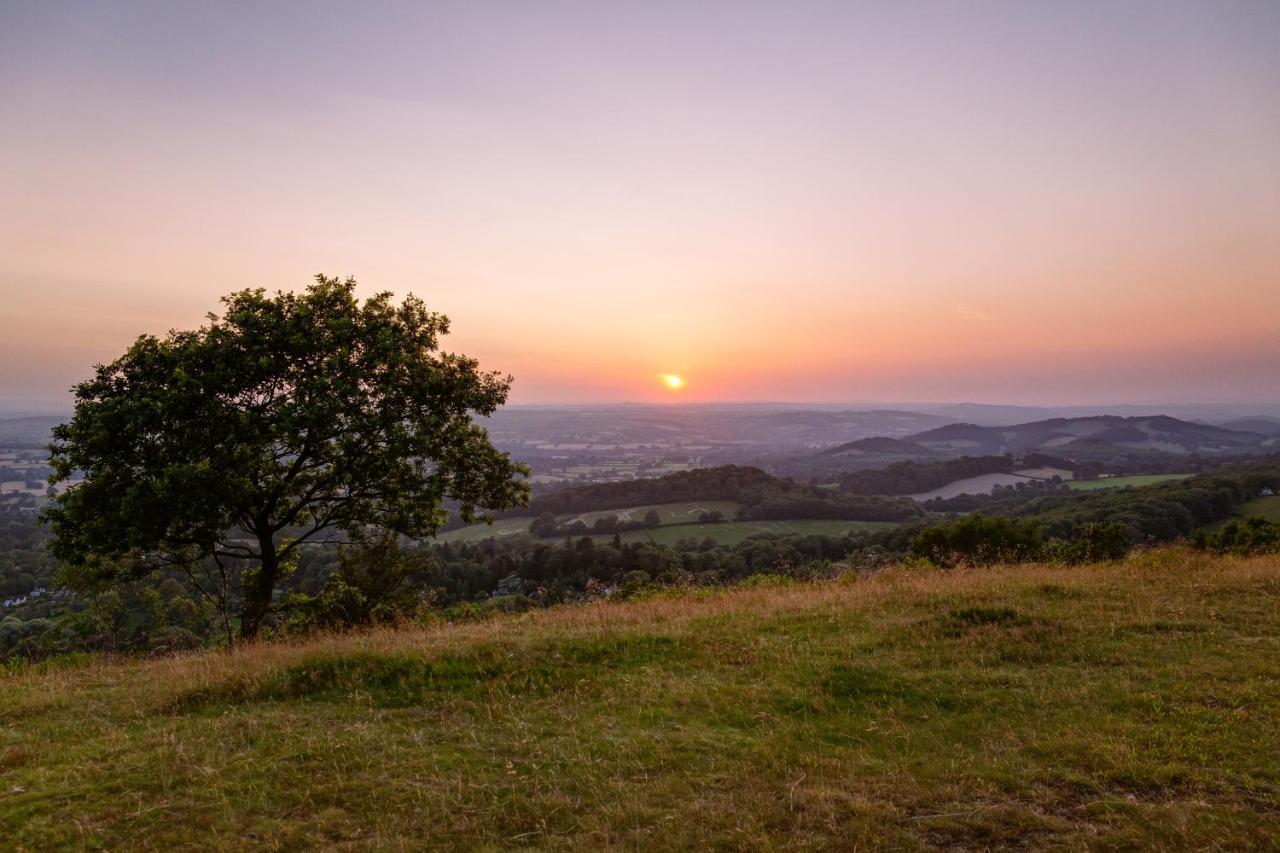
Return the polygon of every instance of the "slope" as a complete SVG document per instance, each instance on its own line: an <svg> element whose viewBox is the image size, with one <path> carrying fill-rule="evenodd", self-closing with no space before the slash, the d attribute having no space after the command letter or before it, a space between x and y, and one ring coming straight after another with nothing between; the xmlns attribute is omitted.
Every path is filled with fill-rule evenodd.
<svg viewBox="0 0 1280 853"><path fill-rule="evenodd" d="M728 848L931 849L940 847L1275 848L1280 831L1280 558L1220 559L1158 550L1119 564L1071 569L1037 566L946 573L894 570L871 579L797 586L771 585L624 603L595 603L482 622L335 636L184 657L27 670L0 677L0 836L17 849L127 846L132 849L357 848Z"/></svg>

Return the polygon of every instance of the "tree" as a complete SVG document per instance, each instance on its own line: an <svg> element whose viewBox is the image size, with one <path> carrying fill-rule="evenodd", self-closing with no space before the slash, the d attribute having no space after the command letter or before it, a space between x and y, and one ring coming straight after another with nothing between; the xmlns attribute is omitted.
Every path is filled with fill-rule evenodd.
<svg viewBox="0 0 1280 853"><path fill-rule="evenodd" d="M529 532L535 536L544 537L555 536L558 530L558 523L555 516L550 513L542 513L529 524Z"/></svg>
<svg viewBox="0 0 1280 853"><path fill-rule="evenodd" d="M1038 525L1031 521L1014 521L1006 518L971 515L952 522L930 526L916 534L909 545L913 556L924 558L943 568L950 568L960 564L978 566L1028 561L1040 558L1043 548L1043 538Z"/></svg>
<svg viewBox="0 0 1280 853"><path fill-rule="evenodd" d="M330 574L321 592L314 596L297 596L294 604L299 612L290 618L289 627L340 629L390 622L412 615L425 600L414 577L431 573L436 567L428 551L417 550L405 553L391 534L343 548L340 553L338 568Z"/></svg>
<svg viewBox="0 0 1280 853"><path fill-rule="evenodd" d="M101 589L144 576L159 562L183 568L201 593L219 601L226 621L238 616L240 637L254 638L272 609L274 596L305 542L359 540L379 531L417 538L431 535L449 518L442 502L450 500L467 523L528 501L527 469L494 448L473 415L489 416L506 400L511 378L480 371L475 360L438 349L450 323L412 295L395 305L389 292L359 301L355 281L319 276L303 293L244 290L223 298L224 311L198 330L140 337L120 359L97 367L95 377L77 386L74 418L56 429L51 447L52 482L84 471L84 482L58 496L43 515L51 526L50 549L63 564L63 580L75 590Z"/></svg>
<svg viewBox="0 0 1280 853"><path fill-rule="evenodd" d="M1052 551L1056 558L1068 563L1078 564L1100 562L1121 559L1127 555L1132 546L1126 525L1116 522L1090 522L1074 526L1068 539L1054 541Z"/></svg>

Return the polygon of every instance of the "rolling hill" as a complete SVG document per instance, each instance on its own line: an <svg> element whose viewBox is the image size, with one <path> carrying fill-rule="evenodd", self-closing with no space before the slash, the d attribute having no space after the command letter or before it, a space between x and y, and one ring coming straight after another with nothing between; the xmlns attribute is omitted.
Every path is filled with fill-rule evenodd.
<svg viewBox="0 0 1280 853"><path fill-rule="evenodd" d="M1262 435L1180 420L1164 415L1129 417L1104 415L1078 418L1059 418L1001 427L988 427L971 424L952 424L906 437L905 441L921 445L935 452L970 454L1019 454L1036 451L1093 459L1110 454L1130 452L1226 454L1259 451L1266 448L1266 438Z"/></svg>
<svg viewBox="0 0 1280 853"><path fill-rule="evenodd" d="M819 457L853 457L864 456L899 457L905 459L911 459L939 455L937 451L916 442L896 438L879 436L850 441L819 452Z"/></svg>
<svg viewBox="0 0 1280 853"><path fill-rule="evenodd" d="M54 427L68 420L68 416L26 416L0 419L0 447L16 449L43 449L52 439L52 431Z"/></svg>
<svg viewBox="0 0 1280 853"><path fill-rule="evenodd" d="M1236 431L1249 432L1269 436L1280 436L1280 418L1262 415L1237 419L1220 424L1223 428Z"/></svg>

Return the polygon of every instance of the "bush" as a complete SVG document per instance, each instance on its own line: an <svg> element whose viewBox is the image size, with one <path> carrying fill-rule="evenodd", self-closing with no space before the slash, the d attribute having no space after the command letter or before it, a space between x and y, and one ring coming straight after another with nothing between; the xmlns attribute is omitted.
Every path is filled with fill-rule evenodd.
<svg viewBox="0 0 1280 853"><path fill-rule="evenodd" d="M421 554L403 552L392 536L349 546L340 553L338 568L331 574L320 592L315 596L298 595L291 602L296 610L286 626L289 630L342 629L393 622L413 615L425 603L412 577L425 568Z"/></svg>
<svg viewBox="0 0 1280 853"><path fill-rule="evenodd" d="M1043 556L1044 542L1038 525L1032 522L1018 522L1009 519L972 515L950 523L932 526L919 532L911 542L910 553L940 567L949 568L959 565L981 566L1034 560Z"/></svg>
<svg viewBox="0 0 1280 853"><path fill-rule="evenodd" d="M1076 525L1067 539L1053 539L1048 548L1049 556L1058 561L1070 564L1078 564L1118 560L1127 555L1131 548L1129 532L1125 525L1112 522L1098 522Z"/></svg>
<svg viewBox="0 0 1280 853"><path fill-rule="evenodd" d="M633 570L624 573L620 578L623 595L628 595L643 588L648 587L652 582L652 578L650 574L642 570Z"/></svg>
<svg viewBox="0 0 1280 853"><path fill-rule="evenodd" d="M1260 554L1280 553L1280 525L1260 518L1251 518L1241 521L1231 521L1218 530L1211 532L1201 530L1192 535L1191 542L1197 548L1223 554L1255 555Z"/></svg>

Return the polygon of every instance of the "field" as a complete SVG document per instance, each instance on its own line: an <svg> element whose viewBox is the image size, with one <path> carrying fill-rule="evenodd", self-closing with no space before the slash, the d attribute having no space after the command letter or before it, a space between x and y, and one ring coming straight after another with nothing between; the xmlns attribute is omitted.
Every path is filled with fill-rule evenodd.
<svg viewBox="0 0 1280 853"><path fill-rule="evenodd" d="M492 538L500 538L521 533L528 533L529 525L533 519L529 517L520 517L495 520L492 525L479 524L442 532L436 535L436 541L443 542L477 542Z"/></svg>
<svg viewBox="0 0 1280 853"><path fill-rule="evenodd" d="M874 522L819 519L800 519L775 521L733 521L709 524L697 524L667 525L651 530L630 531L621 535L624 542L639 541L649 541L670 545L680 540L692 538L700 540L709 537L720 544L733 545L759 533L840 536L851 531L867 531L889 529L898 525L891 522ZM606 541L612 537L600 537Z"/></svg>
<svg viewBox="0 0 1280 853"><path fill-rule="evenodd" d="M126 846L132 849L492 849L525 846L558 849L910 849L1018 847L1025 849L1276 849L1280 836L1280 558L1214 558L1177 550L1149 552L1119 564L1074 568L1030 566L944 573L897 569L870 579L791 586L759 583L736 590L567 607L482 622L389 630L169 658L18 670L0 676L0 835L7 850Z"/></svg>
<svg viewBox="0 0 1280 853"><path fill-rule="evenodd" d="M531 482L538 484L602 482L657 477L680 471L688 470L693 466L689 463L664 462L659 464L622 461L613 461L594 464L569 465L537 473L531 476ZM585 445L574 445L572 449L591 449ZM603 449L617 449L607 447Z"/></svg>
<svg viewBox="0 0 1280 853"><path fill-rule="evenodd" d="M1033 478L1014 474L993 473L957 480L927 492L909 496L916 501L925 501L937 498L949 499L964 494L978 495L991 493L996 486L1007 486L1031 482Z"/></svg>
<svg viewBox="0 0 1280 853"><path fill-rule="evenodd" d="M615 516L624 521L641 521L650 510L658 510L662 525L682 525L697 521L700 513L706 511L720 511L725 518L732 518L737 512L739 504L729 501L704 501L700 502L681 502L556 516L558 520L565 525L579 519L590 525L598 518ZM475 525L441 533L436 538L442 542L475 542L527 532L533 519L530 515L497 520L491 525Z"/></svg>
<svg viewBox="0 0 1280 853"><path fill-rule="evenodd" d="M662 525L677 524L686 524L697 521L702 512L718 511L727 519L733 518L739 509L739 504L732 501L692 501L650 505L622 509L606 510L559 516L562 523L571 523L577 519L589 524L600 518L615 516L622 521L641 521L650 510L657 510Z"/></svg>
<svg viewBox="0 0 1280 853"><path fill-rule="evenodd" d="M1154 474L1150 475L1128 475L1111 477L1093 480L1075 480L1067 483L1068 487L1075 490L1087 491L1130 486L1143 486L1185 479L1192 475L1186 474Z"/></svg>
<svg viewBox="0 0 1280 853"><path fill-rule="evenodd" d="M702 511L720 511L726 519L732 519L739 505L728 501L703 501L665 504L626 509L557 516L563 524L580 519L589 524L597 518L614 515L624 520L641 520L650 509L658 510L663 525L655 529L628 531L620 534L623 542L656 542L660 544L673 544L682 539L695 538L700 540L709 537L721 544L735 544L753 535L764 533L785 534L818 534L838 536L853 530L880 530L895 527L894 523L833 520L735 521L707 524L692 523ZM437 539L442 542L475 542L527 532L532 517L496 520L492 526L478 525L440 533ZM612 534L592 537L600 541L611 541Z"/></svg>
<svg viewBox="0 0 1280 853"><path fill-rule="evenodd" d="M1280 496L1269 496L1255 499L1244 504L1237 509L1237 515L1245 518L1254 517L1262 518L1280 524Z"/></svg>
<svg viewBox="0 0 1280 853"><path fill-rule="evenodd" d="M1014 472L1018 475L1035 479L1040 479L1049 480L1056 476L1063 480L1072 480L1075 474L1070 470L1060 468L1046 467L1039 468L1024 469Z"/></svg>

